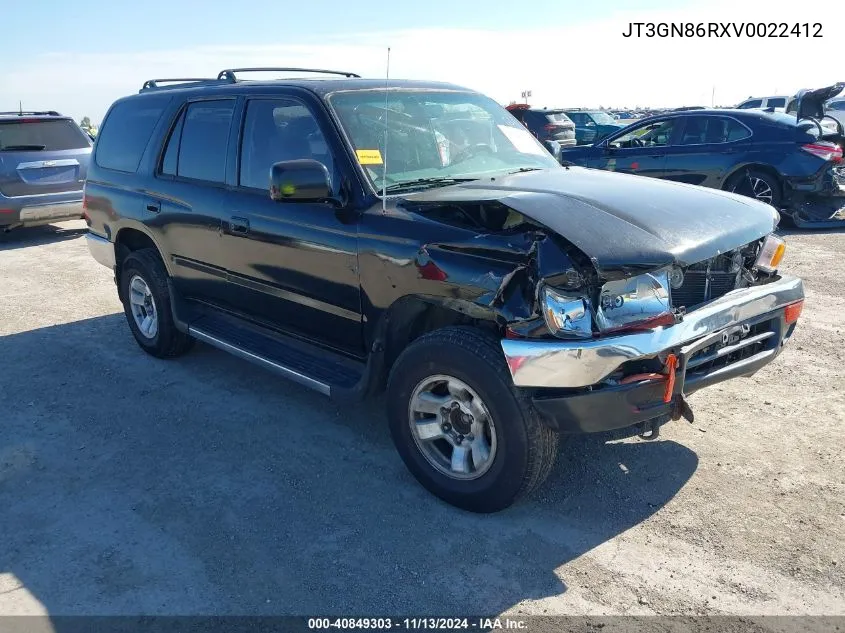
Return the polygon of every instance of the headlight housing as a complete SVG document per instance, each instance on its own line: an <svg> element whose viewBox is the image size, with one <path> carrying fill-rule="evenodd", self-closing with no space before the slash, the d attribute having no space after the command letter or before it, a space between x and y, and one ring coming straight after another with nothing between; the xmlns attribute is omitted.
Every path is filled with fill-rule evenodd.
<svg viewBox="0 0 845 633"><path fill-rule="evenodd" d="M558 338L588 338L594 336L593 325L603 334L629 330L645 330L660 326L673 325L676 321L670 299L671 267L622 280L607 282L601 288L598 304L595 308L589 297L575 296L544 285L541 295L543 313L548 329Z"/></svg>
<svg viewBox="0 0 845 633"><path fill-rule="evenodd" d="M563 338L588 338L593 336L592 325L593 318L590 303L588 298L568 296L548 286L544 286L542 290L542 304L545 321L548 328L554 335Z"/></svg>
<svg viewBox="0 0 845 633"><path fill-rule="evenodd" d="M777 269L784 256L786 247L785 242L771 233L764 240L756 261L754 266L758 269L768 273L774 273Z"/></svg>
<svg viewBox="0 0 845 633"><path fill-rule="evenodd" d="M605 283L602 287L596 312L596 324L603 333L627 329L648 329L661 325L671 325L676 322L670 299L670 269L666 268L650 273L643 274L627 279Z"/></svg>

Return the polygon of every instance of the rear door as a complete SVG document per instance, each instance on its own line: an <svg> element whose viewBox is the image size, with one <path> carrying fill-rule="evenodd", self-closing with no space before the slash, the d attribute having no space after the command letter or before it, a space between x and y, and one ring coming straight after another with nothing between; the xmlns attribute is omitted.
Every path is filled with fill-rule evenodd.
<svg viewBox="0 0 845 633"><path fill-rule="evenodd" d="M669 180L691 184L716 188L720 187L726 175L733 171L733 167L743 161L752 144L752 131L734 118L714 115L683 116L677 140L667 151L664 177Z"/></svg>
<svg viewBox="0 0 845 633"><path fill-rule="evenodd" d="M7 198L21 198L26 205L46 204L54 202L81 200L83 184L86 177L91 153L91 141L73 121L67 118L24 116L0 120L0 195Z"/></svg>
<svg viewBox="0 0 845 633"><path fill-rule="evenodd" d="M151 222L157 222L159 216L166 224L163 236L172 259L175 281L184 295L227 305L236 303L229 290L222 235L224 219L228 221L227 192L227 173L234 161L234 152L229 153L230 137L238 132L232 125L237 101L235 97L192 100L183 105L171 128L156 170L155 189L147 191L146 210Z"/></svg>

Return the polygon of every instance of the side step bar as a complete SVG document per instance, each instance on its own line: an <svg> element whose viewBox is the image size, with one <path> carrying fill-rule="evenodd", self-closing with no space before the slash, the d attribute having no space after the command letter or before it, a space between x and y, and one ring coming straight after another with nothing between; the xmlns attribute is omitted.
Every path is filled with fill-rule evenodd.
<svg viewBox="0 0 845 633"><path fill-rule="evenodd" d="M331 396L331 386L270 359L229 343L201 330L191 325L187 332L192 336L223 351L230 353L238 357L261 366L304 386L308 387L325 395Z"/></svg>

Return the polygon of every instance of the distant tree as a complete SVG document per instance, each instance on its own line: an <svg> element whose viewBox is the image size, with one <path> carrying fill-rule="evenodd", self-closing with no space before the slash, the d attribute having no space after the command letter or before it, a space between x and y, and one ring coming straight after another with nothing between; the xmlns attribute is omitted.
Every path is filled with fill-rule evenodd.
<svg viewBox="0 0 845 633"><path fill-rule="evenodd" d="M80 127L87 129L91 127L91 122L89 116L84 116L86 117L83 117L80 123Z"/></svg>

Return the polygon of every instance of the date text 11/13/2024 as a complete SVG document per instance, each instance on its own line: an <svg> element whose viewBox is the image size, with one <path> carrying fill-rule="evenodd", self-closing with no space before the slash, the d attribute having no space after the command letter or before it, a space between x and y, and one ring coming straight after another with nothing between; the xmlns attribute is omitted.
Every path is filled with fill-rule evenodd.
<svg viewBox="0 0 845 633"><path fill-rule="evenodd" d="M524 620L502 617L476 617L466 618L438 617L380 618L308 618L308 629L317 630L330 630L334 629L349 630L432 630L436 631L455 630L475 630L482 631L505 630L524 630L527 626Z"/></svg>
<svg viewBox="0 0 845 633"><path fill-rule="evenodd" d="M659 23L645 22L628 23L622 32L622 37L673 38L702 38L706 37L727 38L821 38L823 27L821 23L790 23L762 22L757 23L715 22L700 23L686 22L663 22Z"/></svg>

